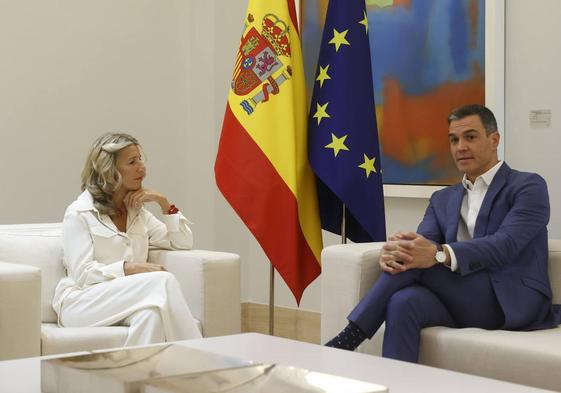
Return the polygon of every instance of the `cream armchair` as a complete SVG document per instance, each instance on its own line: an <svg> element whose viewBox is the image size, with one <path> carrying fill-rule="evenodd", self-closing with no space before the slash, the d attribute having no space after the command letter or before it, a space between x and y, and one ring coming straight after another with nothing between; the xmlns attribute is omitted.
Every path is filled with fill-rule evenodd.
<svg viewBox="0 0 561 393"><path fill-rule="evenodd" d="M61 328L57 326L57 317L51 305L55 287L64 273L62 258L61 223L50 224L0 225L0 360L117 347L122 346L128 334L128 327L124 326L85 328ZM202 250L176 251L152 250L149 255L149 261L163 265L177 277L193 314L198 322L204 337L239 333L241 328L240 279L240 269L239 256L235 254Z"/></svg>
<svg viewBox="0 0 561 393"><path fill-rule="evenodd" d="M422 330L419 363L427 365L548 389L561 391L561 379L558 374L561 369L561 327L545 330L526 332L502 331L490 331L476 328L456 329L441 327L430 327ZM346 317L374 283L380 274L378 260L382 243L362 243L330 246L323 249L321 258L322 270L321 342L325 343L347 325ZM549 273L554 303L561 304L561 240L549 240ZM380 356L384 329L383 326L373 338L359 347L358 351Z"/></svg>

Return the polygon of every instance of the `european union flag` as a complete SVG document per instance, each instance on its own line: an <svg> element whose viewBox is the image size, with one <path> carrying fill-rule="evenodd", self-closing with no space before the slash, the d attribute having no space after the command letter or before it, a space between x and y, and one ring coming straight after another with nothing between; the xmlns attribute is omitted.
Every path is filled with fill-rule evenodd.
<svg viewBox="0 0 561 393"><path fill-rule="evenodd" d="M346 206L346 236L355 242L381 241L386 239L383 188L372 76L370 49L368 35L368 21L364 0L330 0L327 13L318 62L309 118L309 157L311 165L318 178L318 193L322 228L337 234L341 234L342 206Z"/></svg>

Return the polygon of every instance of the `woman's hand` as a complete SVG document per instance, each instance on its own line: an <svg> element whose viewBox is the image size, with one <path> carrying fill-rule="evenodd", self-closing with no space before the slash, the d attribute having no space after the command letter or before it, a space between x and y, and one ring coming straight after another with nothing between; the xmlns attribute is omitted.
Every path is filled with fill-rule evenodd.
<svg viewBox="0 0 561 393"><path fill-rule="evenodd" d="M159 204L162 210L165 214L169 209L171 205L165 196L155 191L148 189L142 188L135 191L132 191L127 194L124 199L124 202L128 209L140 209L145 202L155 202Z"/></svg>
<svg viewBox="0 0 561 393"><path fill-rule="evenodd" d="M130 262L124 261L124 274L129 275L143 273L161 271L168 271L164 267L156 264L150 263L144 263Z"/></svg>

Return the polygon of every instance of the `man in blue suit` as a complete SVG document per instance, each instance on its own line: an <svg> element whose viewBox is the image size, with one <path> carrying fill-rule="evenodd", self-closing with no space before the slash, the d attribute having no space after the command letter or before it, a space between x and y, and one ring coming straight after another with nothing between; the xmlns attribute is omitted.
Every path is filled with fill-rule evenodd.
<svg viewBox="0 0 561 393"><path fill-rule="evenodd" d="M475 327L487 329L531 330L555 327L561 323L561 307L552 305L547 260L548 251L546 226L549 220L550 209L546 183L539 175L516 171L498 159L497 150L500 138L493 112L481 105L466 105L454 111L449 117L449 139L452 156L458 168L464 175L462 182L434 193L416 233L398 233L390 237L383 247L379 262L383 273L366 295L348 317L349 325L325 345L353 350L366 338L371 338L385 320L386 324L383 347L383 356L417 363L421 328L430 326Z"/></svg>

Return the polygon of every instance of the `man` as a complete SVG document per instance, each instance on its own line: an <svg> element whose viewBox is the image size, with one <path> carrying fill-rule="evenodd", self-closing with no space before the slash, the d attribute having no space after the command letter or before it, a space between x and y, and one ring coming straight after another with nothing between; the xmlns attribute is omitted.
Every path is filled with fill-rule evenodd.
<svg viewBox="0 0 561 393"><path fill-rule="evenodd" d="M552 306L547 263L547 226L550 211L547 185L539 175L512 170L507 164L498 160L497 149L500 139L494 114L483 105L467 105L456 110L448 117L451 154L457 167L464 175L462 182L434 193L416 233L398 233L390 237L382 249L379 263L383 272L378 280L349 316L349 326L325 345L353 350L366 338L371 338L385 320L386 324L383 347L383 356L417 363L421 329L428 326L473 327L488 329L531 330L555 327L561 322L561 306Z"/></svg>

